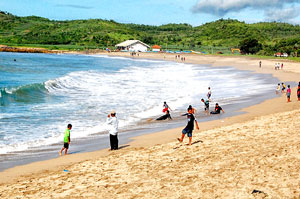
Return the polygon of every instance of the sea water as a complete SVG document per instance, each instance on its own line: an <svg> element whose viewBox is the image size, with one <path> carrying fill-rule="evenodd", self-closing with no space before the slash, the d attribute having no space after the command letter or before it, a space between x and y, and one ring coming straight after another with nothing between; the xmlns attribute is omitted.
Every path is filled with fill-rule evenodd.
<svg viewBox="0 0 300 199"><path fill-rule="evenodd" d="M105 133L107 128L105 121L109 112L115 109L119 120L120 131L143 125L142 121L162 115L162 105L165 100L175 113L184 112L190 103L198 109L202 109L203 105L199 100L206 97L207 89L210 85L212 92L212 102L219 102L220 106L229 105L245 100L249 100L251 96L262 95L274 89L274 84L270 82L261 75L255 74L248 71L239 71L231 67L213 67L206 65L197 65L162 61L135 59L94 55L39 54L0 53L0 154L8 154L20 151L24 151L62 142L65 128L69 122L73 125L72 134L72 140L87 138L91 135ZM155 125L163 125L162 122Z"/></svg>

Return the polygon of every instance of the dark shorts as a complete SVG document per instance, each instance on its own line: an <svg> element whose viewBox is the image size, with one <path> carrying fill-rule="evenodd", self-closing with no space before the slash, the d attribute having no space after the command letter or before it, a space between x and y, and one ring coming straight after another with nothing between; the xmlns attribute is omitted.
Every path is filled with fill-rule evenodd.
<svg viewBox="0 0 300 199"><path fill-rule="evenodd" d="M182 130L183 135L184 134L187 134L188 137L192 137L192 132L193 130L186 128Z"/></svg>
<svg viewBox="0 0 300 199"><path fill-rule="evenodd" d="M205 107L205 111L208 111L209 110L209 105L207 106L206 104Z"/></svg>
<svg viewBox="0 0 300 199"><path fill-rule="evenodd" d="M64 148L68 149L69 147L69 143L64 143Z"/></svg>

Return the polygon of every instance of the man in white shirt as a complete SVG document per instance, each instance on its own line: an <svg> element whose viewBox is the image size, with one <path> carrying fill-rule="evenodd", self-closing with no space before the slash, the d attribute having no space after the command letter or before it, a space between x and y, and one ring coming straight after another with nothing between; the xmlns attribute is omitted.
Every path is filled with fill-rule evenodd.
<svg viewBox="0 0 300 199"><path fill-rule="evenodd" d="M115 111L111 111L110 115L109 113L107 119L107 120L106 124L107 123L109 127L110 141L111 150L117 150L118 148L118 120L116 116L116 112Z"/></svg>

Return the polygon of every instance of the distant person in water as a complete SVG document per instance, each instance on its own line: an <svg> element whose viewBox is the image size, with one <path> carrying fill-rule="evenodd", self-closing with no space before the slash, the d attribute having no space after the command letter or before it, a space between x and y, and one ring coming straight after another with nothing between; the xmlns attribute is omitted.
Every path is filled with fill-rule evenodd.
<svg viewBox="0 0 300 199"><path fill-rule="evenodd" d="M208 90L207 97L210 102L211 93L211 90L209 86L208 88Z"/></svg>
<svg viewBox="0 0 300 199"><path fill-rule="evenodd" d="M285 84L283 82L282 84L282 88L281 92L284 93L286 88Z"/></svg>
<svg viewBox="0 0 300 199"><path fill-rule="evenodd" d="M300 100L300 82L299 82L297 92L297 96L299 102Z"/></svg>
<svg viewBox="0 0 300 199"><path fill-rule="evenodd" d="M168 110L170 109L172 111L168 104L165 102L164 101L163 107L163 111L164 113Z"/></svg>
<svg viewBox="0 0 300 199"><path fill-rule="evenodd" d="M64 140L64 145L62 149L60 150L59 154L61 157L63 150L65 150L65 155L67 155L67 152L69 148L70 142L70 130L72 129L72 125L70 124L68 124L67 127L66 131L65 129Z"/></svg>
<svg viewBox="0 0 300 199"><path fill-rule="evenodd" d="M201 101L203 102L205 107L204 108L205 112L207 112L208 114L209 110L209 100L207 100L205 101L202 97Z"/></svg>
<svg viewBox="0 0 300 199"><path fill-rule="evenodd" d="M276 94L279 94L280 90L280 83L278 83L276 90Z"/></svg>
<svg viewBox="0 0 300 199"><path fill-rule="evenodd" d="M223 114L224 112L224 110L217 104L219 103L216 103L215 108L215 110L209 113L212 114L220 114L222 110Z"/></svg>
<svg viewBox="0 0 300 199"><path fill-rule="evenodd" d="M288 86L286 95L287 97L287 102L291 102L290 99L291 93L291 89L289 84Z"/></svg>
<svg viewBox="0 0 300 199"><path fill-rule="evenodd" d="M185 136L186 133L189 138L189 145L191 145L192 137L192 133L194 129L194 121L196 125L196 127L199 131L199 127L197 121L192 112L193 111L192 108L188 108L188 113L187 113L181 116L187 116L187 120L188 122L186 126L182 131L182 133L181 138L177 138L179 142L183 142L183 140Z"/></svg>
<svg viewBox="0 0 300 199"><path fill-rule="evenodd" d="M165 113L165 115L161 116L155 120L166 120L167 119L172 120L172 118L168 109Z"/></svg>

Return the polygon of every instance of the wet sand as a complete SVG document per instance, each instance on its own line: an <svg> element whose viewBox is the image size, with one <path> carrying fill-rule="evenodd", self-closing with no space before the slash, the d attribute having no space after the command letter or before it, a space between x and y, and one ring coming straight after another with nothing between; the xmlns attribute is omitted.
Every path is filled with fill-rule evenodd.
<svg viewBox="0 0 300 199"><path fill-rule="evenodd" d="M182 145L175 140L180 136L182 127L138 137L126 147L118 151L110 152L106 150L72 155L12 168L0 173L0 198L7 198L25 197L30 198L61 198L65 197L80 198L84 197L99 198L215 198L300 198L300 180L298 172L300 163L299 144L298 136L299 132L300 102L297 102L295 95L296 91L293 87L291 103L287 103L284 95L244 109L245 114L208 122L200 123L200 131L194 131L193 146L186 146L187 138ZM289 81L300 82L300 63L284 62L284 70L274 71L274 63L279 60L262 60L262 68L258 67L258 60L248 58L236 57L186 55L186 62L201 64L211 64L215 66L233 66L242 70L252 70L259 73L268 73L284 82ZM139 58L174 60L174 54L166 55L154 54L140 54ZM127 55L117 53L113 56ZM250 194L254 190L259 190L254 194ZM64 173L64 168L70 171Z"/></svg>

